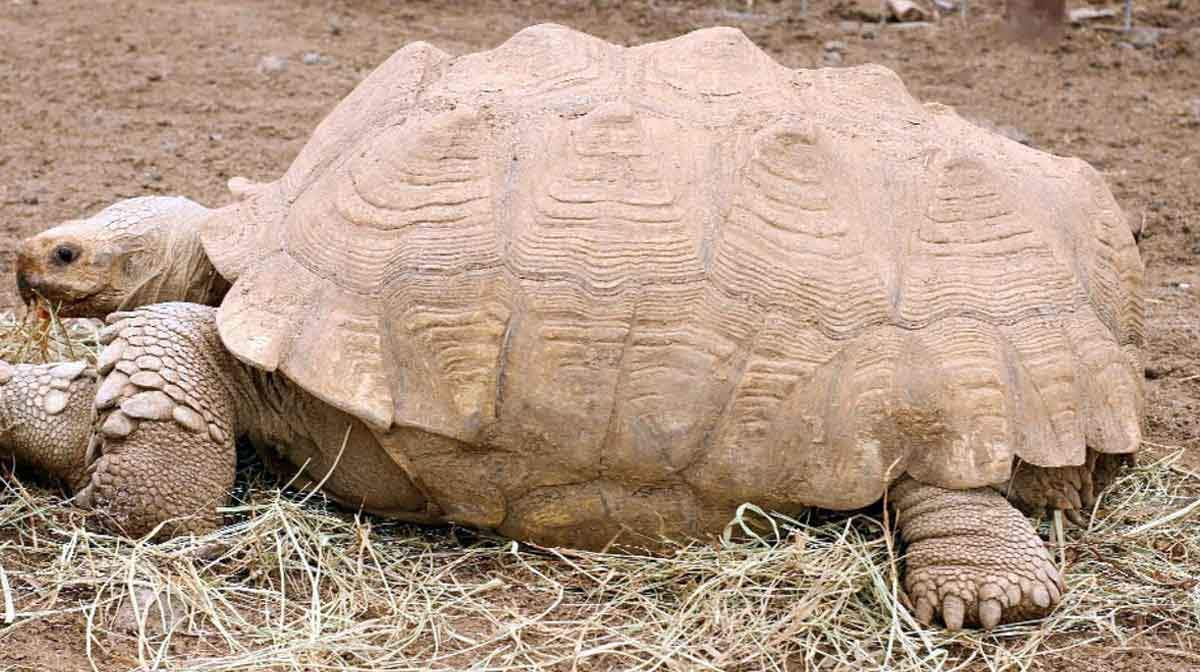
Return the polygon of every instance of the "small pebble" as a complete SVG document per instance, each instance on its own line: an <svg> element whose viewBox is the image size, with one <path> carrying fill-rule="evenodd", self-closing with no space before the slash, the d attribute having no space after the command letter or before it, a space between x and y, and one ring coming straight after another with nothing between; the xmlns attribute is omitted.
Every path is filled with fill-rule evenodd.
<svg viewBox="0 0 1200 672"><path fill-rule="evenodd" d="M272 76L284 72L287 68L287 62L286 58L276 55L268 55L261 58L256 68L258 73L267 76Z"/></svg>
<svg viewBox="0 0 1200 672"><path fill-rule="evenodd" d="M1157 45L1162 34L1162 31L1154 28L1142 27L1138 27L1132 29L1129 33L1129 42L1135 49L1144 49L1153 47Z"/></svg>
<svg viewBox="0 0 1200 672"><path fill-rule="evenodd" d="M1174 370L1174 368L1166 368L1154 366L1147 366L1144 370L1144 377L1148 380L1155 380L1163 378Z"/></svg>
<svg viewBox="0 0 1200 672"><path fill-rule="evenodd" d="M322 63L322 58L320 54L316 52L307 52L303 54L302 59L303 64L308 65L316 65Z"/></svg>

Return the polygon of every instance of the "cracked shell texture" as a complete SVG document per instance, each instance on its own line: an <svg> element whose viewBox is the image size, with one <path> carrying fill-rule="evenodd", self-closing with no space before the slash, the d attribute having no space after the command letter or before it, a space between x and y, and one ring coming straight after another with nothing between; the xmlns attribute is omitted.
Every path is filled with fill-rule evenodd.
<svg viewBox="0 0 1200 672"><path fill-rule="evenodd" d="M689 493L702 509L750 500L787 509L807 504L842 509L866 505L903 472L941 487L967 488L1005 480L1015 457L1044 467L1081 464L1086 451L1131 452L1139 445L1142 389L1134 358L1143 341L1142 264L1121 212L1096 171L1082 161L1052 156L979 129L947 107L915 101L893 73L879 66L794 71L777 64L734 28L705 29L663 42L626 49L556 25L527 28L492 51L453 58L423 43L406 46L378 68L324 120L283 179L216 213L202 225L205 248L221 273L236 282L218 313L221 339L241 361L285 376L382 433L416 429L451 440L456 448L397 456L433 491L451 481L510 503L544 487L590 483L599 510L613 510L610 485Z"/></svg>

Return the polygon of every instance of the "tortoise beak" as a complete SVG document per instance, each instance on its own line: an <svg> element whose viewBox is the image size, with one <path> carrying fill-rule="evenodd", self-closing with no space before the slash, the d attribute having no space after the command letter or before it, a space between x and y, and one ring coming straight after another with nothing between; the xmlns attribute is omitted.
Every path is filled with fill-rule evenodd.
<svg viewBox="0 0 1200 672"><path fill-rule="evenodd" d="M19 294L23 302L27 305L33 303L36 298L35 288L38 283L37 268L27 242L23 242L18 249L16 268L16 281Z"/></svg>

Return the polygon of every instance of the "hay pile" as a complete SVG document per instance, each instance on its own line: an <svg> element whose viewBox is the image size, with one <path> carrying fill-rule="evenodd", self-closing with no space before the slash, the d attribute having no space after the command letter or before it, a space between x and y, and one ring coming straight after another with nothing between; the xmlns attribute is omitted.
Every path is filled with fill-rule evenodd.
<svg viewBox="0 0 1200 672"><path fill-rule="evenodd" d="M1138 650L1150 636L1200 632L1200 476L1178 466L1179 450L1156 445L1103 496L1087 530L1069 530L1056 551L1066 565L1069 590L1061 607L1045 622L1010 625L989 633L948 634L918 626L899 598L895 538L878 517L818 515L797 521L745 507L732 525L766 532L750 542L684 547L662 558L539 549L457 530L423 529L355 515L325 504L319 494L285 491L254 465L242 469L226 528L205 537L157 543L127 540L87 531L86 516L52 490L32 486L7 470L0 485L0 638L49 621L77 626L80 644L97 669L290 670L608 670L885 670L1030 669L1068 657L1079 647L1103 646L1109 652ZM94 354L94 323L38 325L9 318L0 322L0 357L29 362ZM1159 655L1200 667L1200 657L1179 646L1157 648Z"/></svg>

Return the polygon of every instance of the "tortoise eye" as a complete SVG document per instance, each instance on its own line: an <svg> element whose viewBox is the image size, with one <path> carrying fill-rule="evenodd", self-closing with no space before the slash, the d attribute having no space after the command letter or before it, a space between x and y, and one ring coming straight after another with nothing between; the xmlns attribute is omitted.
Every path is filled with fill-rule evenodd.
<svg viewBox="0 0 1200 672"><path fill-rule="evenodd" d="M76 260L79 256L77 251L67 246L57 246L54 251L54 256L57 261L63 264L69 264Z"/></svg>

